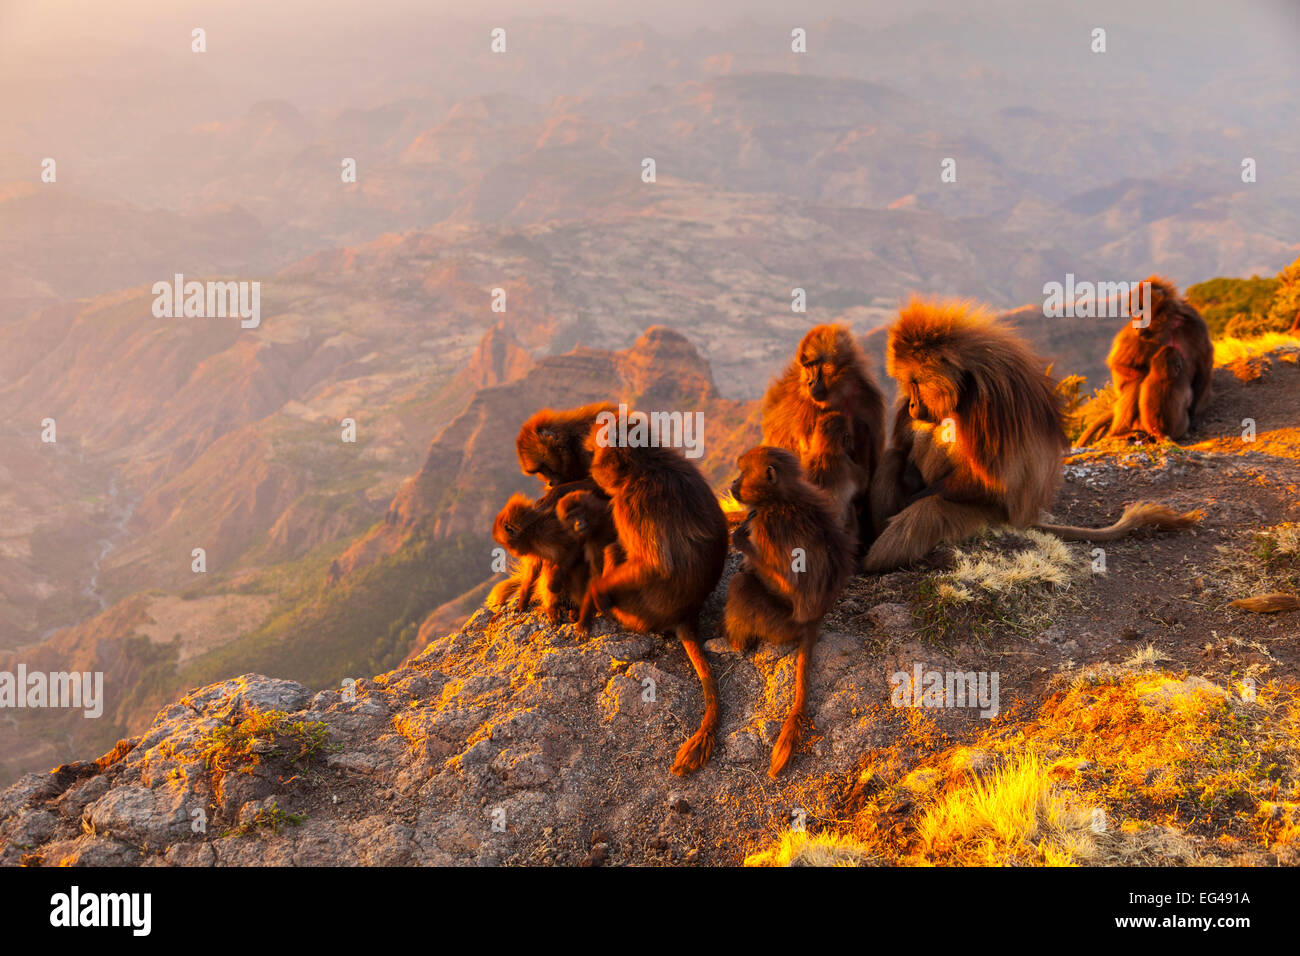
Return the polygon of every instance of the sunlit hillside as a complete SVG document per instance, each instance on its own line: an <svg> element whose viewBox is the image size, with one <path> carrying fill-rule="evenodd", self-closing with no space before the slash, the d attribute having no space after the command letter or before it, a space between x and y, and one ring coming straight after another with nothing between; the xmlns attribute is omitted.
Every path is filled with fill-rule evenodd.
<svg viewBox="0 0 1300 956"><path fill-rule="evenodd" d="M1300 681L1300 176L1300 15L1288 2L957 0L664 0L651 6L592 0L512 0L489 8L443 0L121 0L108 4L0 0L0 702L0 865L230 864L1295 865L1300 813L1296 694ZM676 747L700 719L700 679L679 642L618 629L603 612L590 634L538 614L486 608L489 591L518 569L491 534L504 503L544 487L521 467L515 437L533 412L608 400L702 419L699 470L737 525L750 506L726 497L741 454L762 440L762 398L813 325L845 325L887 398L889 328L912 295L977 302L1049 365L1072 443L1047 520L1099 528L1142 499L1201 516L1193 529L1083 545L1034 531L989 533L887 574L854 573L825 619L809 672L807 736L778 780L764 773L797 681L793 647L733 653L718 624L737 552L707 606L701 639L720 686L722 718L711 762L686 779L667 773ZM1106 360L1130 283L1164 275L1206 320L1214 347L1213 399L1176 444L1134 436L1083 443L1087 422L1116 398ZM96 713L20 696L21 674L102 678ZM975 703L896 698L934 678L978 685ZM576 601L547 568L546 599ZM931 474L910 494L948 493Z"/></svg>
<svg viewBox="0 0 1300 956"><path fill-rule="evenodd" d="M192 691L95 762L22 777L0 802L1 861L36 863L710 863L770 865L1018 865L1199 864L1294 865L1300 798L1300 664L1295 595L1300 589L1300 339L1236 345L1215 374L1216 404L1187 445L1132 446L1122 442L1074 451L1053 517L1099 526L1126 501L1149 497L1205 515L1195 530L1109 544L1102 573L1084 547L1032 532L995 534L938 553L915 569L854 579L827 619L809 676L813 733L780 780L761 773L789 696L794 656L780 646L737 657L720 637L708 639L724 705L714 761L689 779L670 776L665 768L699 706L699 686L677 644L600 623L588 638L533 613L491 613L469 600L467 624L421 635L422 651L393 670L357 682L354 695L251 674ZM985 709L897 705L891 683L916 667L942 674L997 674L996 695ZM214 828L207 839L192 840L181 809L197 801L212 808ZM1262 613L1246 609L1263 595L1292 596ZM704 626L715 635L720 597L715 595ZM1254 441L1242 440L1241 420L1258 419Z"/></svg>

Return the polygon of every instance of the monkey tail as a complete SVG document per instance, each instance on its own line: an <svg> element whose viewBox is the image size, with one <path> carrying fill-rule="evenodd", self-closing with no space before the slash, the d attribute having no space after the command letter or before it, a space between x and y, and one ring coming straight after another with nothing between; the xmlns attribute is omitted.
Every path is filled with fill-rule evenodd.
<svg viewBox="0 0 1300 956"><path fill-rule="evenodd" d="M1300 610L1300 598L1296 595L1278 592L1240 599L1230 602L1230 606L1256 613L1276 613L1288 611Z"/></svg>
<svg viewBox="0 0 1300 956"><path fill-rule="evenodd" d="M1107 542L1121 539L1136 530L1146 528L1163 531L1185 530L1196 525L1204 515L1200 511L1178 512L1164 505L1152 502L1139 502L1128 506L1119 520L1110 526L1098 529L1064 525L1038 524L1033 526L1037 530L1053 534L1067 541Z"/></svg>

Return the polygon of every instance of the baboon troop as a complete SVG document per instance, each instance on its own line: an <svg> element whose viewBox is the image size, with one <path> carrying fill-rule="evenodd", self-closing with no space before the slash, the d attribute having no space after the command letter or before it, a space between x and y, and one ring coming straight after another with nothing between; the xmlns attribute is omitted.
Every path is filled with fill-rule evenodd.
<svg viewBox="0 0 1300 956"><path fill-rule="evenodd" d="M678 750L671 772L683 775L707 763L721 715L717 686L702 645L700 614L722 578L730 548L739 555L739 566L727 583L719 628L733 650L744 653L759 642L796 644L793 700L770 757L769 775L783 771L807 730L808 669L824 619L854 574L885 572L921 560L940 545L958 543L992 527L1033 528L1070 540L1113 541L1139 529L1180 530L1199 518L1149 501L1129 505L1115 524L1098 529L1041 523L1061 482L1063 457L1069 449L1062 407L1045 362L987 311L967 301L913 299L901 308L887 335L886 368L898 391L887 429L884 396L847 326L817 325L804 335L789 366L770 384L762 403L762 443L741 455L730 495L746 511L729 525L714 491L696 465L677 448L619 441L596 422L617 407L613 402L538 411L522 425L515 443L521 470L547 485L539 499L514 494L493 522L493 538L518 560L513 575L493 588L487 603L493 610L539 608L552 619L586 634L596 616L608 616L627 629L677 637L703 688L700 726ZM1180 438L1208 400L1212 355L1205 323L1166 280L1151 277L1150 314L1120 330L1109 357L1116 398L1105 419L1088 423L1084 438L1143 432L1157 438Z"/></svg>
<svg viewBox="0 0 1300 956"><path fill-rule="evenodd" d="M1037 523L1038 514L1049 505L1062 478L1062 457L1068 449L1059 399L1045 373L1046 365L1010 332L997 326L989 314L961 301L927 302L914 299L902 309L888 336L887 369L900 388L891 443L873 486L873 512L882 529L863 563L867 572L885 571L918 560L942 543L958 543L992 526L1033 527L1072 540L1111 541L1141 527L1172 531L1190 526L1195 518L1149 502L1131 505L1117 523L1102 530Z"/></svg>

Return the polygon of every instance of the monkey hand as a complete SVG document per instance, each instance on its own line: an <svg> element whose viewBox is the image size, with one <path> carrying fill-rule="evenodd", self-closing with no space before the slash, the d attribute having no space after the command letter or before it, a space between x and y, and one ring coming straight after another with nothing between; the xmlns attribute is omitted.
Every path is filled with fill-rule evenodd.
<svg viewBox="0 0 1300 956"><path fill-rule="evenodd" d="M750 522L755 512L751 511L744 521L733 530L732 537L732 543L735 548L742 553L746 553L751 548L750 526Z"/></svg>

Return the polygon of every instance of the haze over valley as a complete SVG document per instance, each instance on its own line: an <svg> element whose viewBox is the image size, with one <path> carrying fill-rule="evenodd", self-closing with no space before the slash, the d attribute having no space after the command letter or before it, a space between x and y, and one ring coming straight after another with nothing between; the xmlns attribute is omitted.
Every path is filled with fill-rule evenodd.
<svg viewBox="0 0 1300 956"><path fill-rule="evenodd" d="M1103 4L1091 11L1045 11L1036 3L980 4L978 12L811 3L796 21L762 6L707 14L684 6L641 21L578 4L557 15L524 7L469 21L421 4L371 3L361 24L348 8L234 3L220 12L132 3L67 24L27 2L0 12L0 511L0 669L104 670L108 707L98 723L46 711L0 722L0 784L141 728L161 704L187 688L250 670L322 687L394 666L469 615L490 577L490 519L507 494L537 487L517 471L512 437L531 410L616 396L645 407L703 410L706 422L705 473L720 488L758 431L755 401L812 323L850 323L883 375L879 329L910 293L973 297L1004 313L1064 373L1100 387L1113 320L1042 318L1043 285L1067 277L1133 282L1157 271L1184 287L1216 277L1272 276L1300 255L1300 114L1295 15L1284 3L1228 13L1211 4ZM238 318L156 318L153 283L186 279L260 282L260 325L242 329ZM507 29L506 53L490 52L492 28ZM1094 27L1106 27L1107 52L1090 51ZM791 29L805 29L807 53L791 52ZM192 52L193 28L205 29L206 52ZM193 571L193 548L205 550L206 572Z"/></svg>

